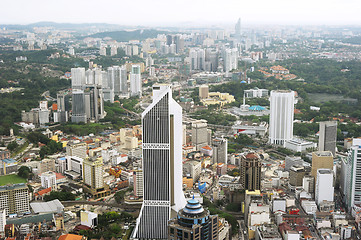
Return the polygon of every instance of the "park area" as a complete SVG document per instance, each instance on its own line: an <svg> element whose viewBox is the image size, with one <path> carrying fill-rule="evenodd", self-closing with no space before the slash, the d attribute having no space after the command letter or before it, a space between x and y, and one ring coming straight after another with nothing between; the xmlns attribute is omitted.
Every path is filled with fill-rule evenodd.
<svg viewBox="0 0 361 240"><path fill-rule="evenodd" d="M22 178L15 174L11 174L11 175L0 176L0 186L6 185L8 184L25 183L26 183L26 179Z"/></svg>

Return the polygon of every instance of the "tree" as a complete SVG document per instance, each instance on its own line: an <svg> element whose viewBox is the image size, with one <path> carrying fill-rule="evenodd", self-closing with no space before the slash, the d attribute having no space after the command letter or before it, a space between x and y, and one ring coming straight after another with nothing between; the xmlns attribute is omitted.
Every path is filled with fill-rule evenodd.
<svg viewBox="0 0 361 240"><path fill-rule="evenodd" d="M32 174L32 172L29 167L25 166L21 166L18 170L18 176L21 177L25 179L29 179L29 178Z"/></svg>
<svg viewBox="0 0 361 240"><path fill-rule="evenodd" d="M9 143L7 147L11 152L13 151L19 146L16 141L12 141L14 142Z"/></svg>

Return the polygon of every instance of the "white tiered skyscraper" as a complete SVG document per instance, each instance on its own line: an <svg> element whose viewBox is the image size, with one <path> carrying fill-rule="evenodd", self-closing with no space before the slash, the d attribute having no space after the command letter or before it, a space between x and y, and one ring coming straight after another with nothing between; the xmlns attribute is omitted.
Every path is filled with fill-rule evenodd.
<svg viewBox="0 0 361 240"><path fill-rule="evenodd" d="M167 226L170 219L176 216L176 212L184 207L186 203L182 188L182 109L172 97L171 85L153 85L153 103L142 113L143 146L143 173L144 193L143 203L132 238L135 239L167 239L168 233Z"/></svg>
<svg viewBox="0 0 361 240"><path fill-rule="evenodd" d="M295 92L288 90L272 90L270 96L270 120L269 139L269 143L279 145L284 145L285 141L293 139L293 131L294 109L294 102Z"/></svg>

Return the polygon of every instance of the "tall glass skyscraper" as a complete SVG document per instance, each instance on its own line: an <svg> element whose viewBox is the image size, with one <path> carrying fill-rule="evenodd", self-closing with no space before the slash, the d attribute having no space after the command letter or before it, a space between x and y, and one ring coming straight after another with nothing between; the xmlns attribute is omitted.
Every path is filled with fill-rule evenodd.
<svg viewBox="0 0 361 240"><path fill-rule="evenodd" d="M143 168L144 194L143 203L140 214L137 220L137 224L132 236L133 239L167 239L168 233L167 226L168 222L186 203L182 188L182 109L172 97L171 85L153 85L153 103L142 113L143 143Z"/></svg>

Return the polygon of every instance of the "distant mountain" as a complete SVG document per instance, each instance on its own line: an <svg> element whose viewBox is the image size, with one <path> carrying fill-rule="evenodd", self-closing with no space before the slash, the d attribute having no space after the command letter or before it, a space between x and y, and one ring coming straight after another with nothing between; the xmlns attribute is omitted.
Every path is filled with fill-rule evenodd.
<svg viewBox="0 0 361 240"><path fill-rule="evenodd" d="M164 31L160 31L152 29L148 30L144 30L126 31L121 31L103 32L90 35L89 35L85 37L102 38L109 37L119 42L126 42L130 40L144 40L148 38L153 38L157 37L158 34L166 34L170 32Z"/></svg>
<svg viewBox="0 0 361 240"><path fill-rule="evenodd" d="M81 30L91 28L93 27L107 29L111 30L115 30L124 29L124 27L120 25L103 23L83 23L79 24L69 23L44 22L36 22L38 23L33 23L25 25L13 24L15 25L7 24L0 24L0 28L4 27L8 29L19 30L29 29L29 30L35 27L52 27L57 29L72 30Z"/></svg>

